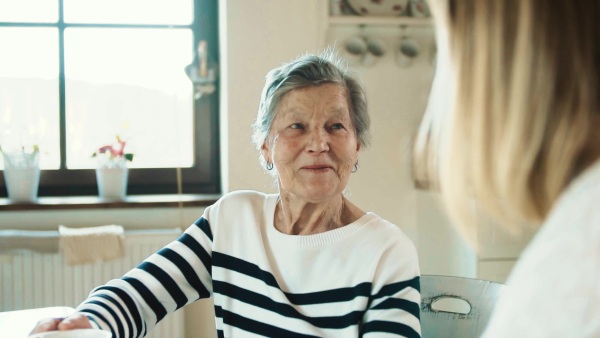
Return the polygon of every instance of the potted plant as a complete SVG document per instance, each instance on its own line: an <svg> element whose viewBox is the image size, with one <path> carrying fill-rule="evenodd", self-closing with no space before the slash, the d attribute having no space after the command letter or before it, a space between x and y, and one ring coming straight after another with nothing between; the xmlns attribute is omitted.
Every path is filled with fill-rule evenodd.
<svg viewBox="0 0 600 338"><path fill-rule="evenodd" d="M115 144L105 145L101 147L91 156L97 159L96 174L99 196L106 199L124 199L126 195L128 176L128 168L127 163L133 160L133 153L125 153L126 141L122 140L117 134Z"/></svg>
<svg viewBox="0 0 600 338"><path fill-rule="evenodd" d="M4 163L4 176L8 194L8 198L12 201L19 202L31 202L37 199L40 175L39 160L40 151L38 145L28 146L23 146L12 149L4 149L0 147Z"/></svg>

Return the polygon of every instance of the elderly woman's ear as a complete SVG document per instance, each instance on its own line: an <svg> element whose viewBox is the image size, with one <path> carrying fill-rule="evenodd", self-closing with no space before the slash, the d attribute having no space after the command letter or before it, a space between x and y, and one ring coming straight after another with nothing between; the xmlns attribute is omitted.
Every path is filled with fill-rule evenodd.
<svg viewBox="0 0 600 338"><path fill-rule="evenodd" d="M268 139L262 144L261 149L262 158L264 161L264 165L267 170L271 170L273 165L273 163L271 157L271 152L269 146L267 145Z"/></svg>

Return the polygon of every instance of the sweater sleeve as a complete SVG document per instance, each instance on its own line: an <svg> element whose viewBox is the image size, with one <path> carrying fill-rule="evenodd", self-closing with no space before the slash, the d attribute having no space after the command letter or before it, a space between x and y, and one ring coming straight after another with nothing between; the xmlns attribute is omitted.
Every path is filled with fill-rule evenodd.
<svg viewBox="0 0 600 338"><path fill-rule="evenodd" d="M411 243L405 242L393 245L383 254L378 265L377 278L374 282L369 306L363 318L362 337L395 337L420 338L421 333L420 318L420 273L416 251Z"/></svg>
<svg viewBox="0 0 600 338"><path fill-rule="evenodd" d="M212 293L211 271L212 267L212 246L213 236L208 220L203 216L185 231L180 237L149 257L136 267L127 273L120 279L111 280L106 284L95 289L77 310L88 317L95 325L104 330L111 331L115 338L143 337L161 320L168 314L196 300L210 297Z"/></svg>

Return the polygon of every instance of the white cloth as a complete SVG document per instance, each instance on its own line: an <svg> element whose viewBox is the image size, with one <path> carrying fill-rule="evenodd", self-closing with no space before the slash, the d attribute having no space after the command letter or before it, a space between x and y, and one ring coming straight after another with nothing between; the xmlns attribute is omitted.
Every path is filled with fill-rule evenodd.
<svg viewBox="0 0 600 338"><path fill-rule="evenodd" d="M544 225L523 253L507 281L508 288L499 303L483 338L513 338L517 337L538 338L557 338L570 337L575 338L600 337L600 161L575 179L559 199Z"/></svg>
<svg viewBox="0 0 600 338"><path fill-rule="evenodd" d="M122 226L116 225L109 225L93 227L77 228L71 228L61 225L59 226L60 242L60 247L64 258L67 264L74 265L101 262L115 259L123 257L123 246L124 230Z"/></svg>
<svg viewBox="0 0 600 338"><path fill-rule="evenodd" d="M44 253L57 253L59 250L59 236L57 231L18 230L0 230L0 253L10 253L24 251L28 251Z"/></svg>

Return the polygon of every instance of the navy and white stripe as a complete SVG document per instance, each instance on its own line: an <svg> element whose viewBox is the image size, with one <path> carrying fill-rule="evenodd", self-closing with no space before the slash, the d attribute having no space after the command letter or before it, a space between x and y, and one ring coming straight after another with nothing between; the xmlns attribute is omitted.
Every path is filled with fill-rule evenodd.
<svg viewBox="0 0 600 338"><path fill-rule="evenodd" d="M250 192L239 192L227 195L210 208L178 239L148 258L121 279L112 281L96 289L78 310L88 316L96 325L112 332L114 337L143 337L166 315L198 299L214 297L217 333L221 337L420 337L419 308L419 272L414 247L396 226L370 213L351 225L322 234L307 236L288 236L276 232L271 225L277 196Z"/></svg>

